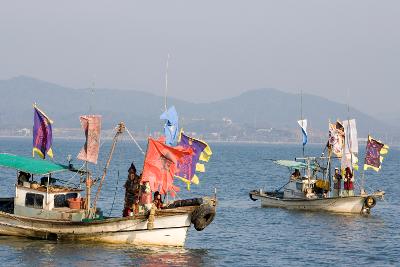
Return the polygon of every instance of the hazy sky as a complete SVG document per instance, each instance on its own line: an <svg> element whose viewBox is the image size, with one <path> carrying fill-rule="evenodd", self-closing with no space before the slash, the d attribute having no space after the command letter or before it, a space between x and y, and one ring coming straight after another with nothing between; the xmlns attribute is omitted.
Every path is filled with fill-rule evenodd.
<svg viewBox="0 0 400 267"><path fill-rule="evenodd" d="M254 1L187 1L70 1L0 1L0 79L7 79L14 76L26 75L76 88L89 87L94 79L97 87L143 90L162 95L164 88L165 65L167 54L171 53L169 79L169 95L196 102L209 101L237 95L247 90L259 88L275 88L290 92L304 92L318 95L352 105L371 114L379 112L400 112L399 98L400 90L400 1L325 1L321 0L311 1Z"/></svg>

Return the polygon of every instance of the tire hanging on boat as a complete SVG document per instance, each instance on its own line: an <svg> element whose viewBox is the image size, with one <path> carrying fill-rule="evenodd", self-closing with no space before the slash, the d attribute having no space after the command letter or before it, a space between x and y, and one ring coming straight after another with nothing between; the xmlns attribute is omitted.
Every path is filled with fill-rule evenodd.
<svg viewBox="0 0 400 267"><path fill-rule="evenodd" d="M210 205L211 204L202 204L194 210L191 217L191 222L193 223L194 227L197 231L201 231L209 225L213 220L215 216L216 212L215 207Z"/></svg>
<svg viewBox="0 0 400 267"><path fill-rule="evenodd" d="M369 208L373 208L376 204L376 199L374 197L370 196L369 196L365 199L364 204L365 206Z"/></svg>
<svg viewBox="0 0 400 267"><path fill-rule="evenodd" d="M252 201L256 201L258 199L253 198L252 193L249 193L249 196Z"/></svg>

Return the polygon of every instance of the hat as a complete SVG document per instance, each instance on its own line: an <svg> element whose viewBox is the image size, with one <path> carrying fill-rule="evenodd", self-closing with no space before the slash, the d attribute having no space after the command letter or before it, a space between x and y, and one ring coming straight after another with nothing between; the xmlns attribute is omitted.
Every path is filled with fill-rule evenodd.
<svg viewBox="0 0 400 267"><path fill-rule="evenodd" d="M335 167L335 170L339 170L338 167Z"/></svg>
<svg viewBox="0 0 400 267"><path fill-rule="evenodd" d="M136 168L134 164L134 162L132 162L130 167L129 170L131 170L135 172L136 172Z"/></svg>

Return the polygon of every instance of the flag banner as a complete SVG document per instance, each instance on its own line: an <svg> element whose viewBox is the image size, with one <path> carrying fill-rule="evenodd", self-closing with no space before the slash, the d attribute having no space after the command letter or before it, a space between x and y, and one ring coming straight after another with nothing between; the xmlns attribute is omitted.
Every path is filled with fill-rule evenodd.
<svg viewBox="0 0 400 267"><path fill-rule="evenodd" d="M201 172L205 172L205 168L204 164L199 163L199 159L208 162L212 153L211 149L208 144L200 140L185 135L182 130L180 133L178 144L183 147L192 149L193 153L192 155L185 156L182 161L178 165L178 171L176 176L187 184L188 190L190 190L190 184L192 183L199 184L199 179L195 173L196 171Z"/></svg>
<svg viewBox="0 0 400 267"><path fill-rule="evenodd" d="M364 170L366 170L370 168L378 172L381 168L382 160L383 162L383 156L381 155L384 155L388 153L388 149L389 147L381 142L374 139L370 136L368 136L368 140L366 148L366 153L364 166Z"/></svg>
<svg viewBox="0 0 400 267"><path fill-rule="evenodd" d="M302 143L304 147L306 145L308 140L307 129L307 120L305 119L303 120L298 120L298 124L300 125L302 132Z"/></svg>
<svg viewBox="0 0 400 267"><path fill-rule="evenodd" d="M173 184L173 179L177 170L177 166L184 157L192 154L193 153L192 149L185 148L181 146L171 147L159 141L149 138L148 142L148 146L145 158L142 176L142 182L149 182L152 192L158 191L162 194L170 193L173 197L179 190L179 188Z"/></svg>
<svg viewBox="0 0 400 267"><path fill-rule="evenodd" d="M33 137L33 158L36 152L43 160L45 158L46 154L52 158L53 158L52 143L52 125L53 121L49 119L49 117L34 104L34 114Z"/></svg>
<svg viewBox="0 0 400 267"><path fill-rule="evenodd" d="M101 120L101 115L85 115L80 117L81 125L85 133L86 139L85 145L83 147L77 157L78 159L96 164L97 164L98 157L100 144Z"/></svg>
<svg viewBox="0 0 400 267"><path fill-rule="evenodd" d="M342 170L345 170L348 166L351 170L352 169L358 170L358 141L356 123L355 119L351 119L353 120L346 120L342 122L345 137L344 142L343 157L342 155L341 166Z"/></svg>
<svg viewBox="0 0 400 267"><path fill-rule="evenodd" d="M174 106L172 106L160 116L160 120L161 119L165 120L164 132L166 137L166 144L171 146L175 144L178 136L178 121L179 121L177 112Z"/></svg>
<svg viewBox="0 0 400 267"><path fill-rule="evenodd" d="M334 124L329 123L329 144L334 154L338 157L342 157L343 153L344 143L344 137L345 139L343 125L338 121Z"/></svg>

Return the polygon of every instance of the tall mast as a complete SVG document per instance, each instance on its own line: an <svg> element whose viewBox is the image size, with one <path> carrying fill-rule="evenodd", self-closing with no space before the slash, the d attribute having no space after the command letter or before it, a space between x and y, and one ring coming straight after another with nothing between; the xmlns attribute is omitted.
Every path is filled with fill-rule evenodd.
<svg viewBox="0 0 400 267"><path fill-rule="evenodd" d="M89 90L90 90L89 101L89 113L90 115L93 111L93 100L95 89L95 80L93 79L91 87Z"/></svg>
<svg viewBox="0 0 400 267"><path fill-rule="evenodd" d="M168 86L168 76L169 60L170 56L169 52L167 56L166 67L165 80L165 84L164 101L164 108L166 112L167 110L167 102Z"/></svg>
<svg viewBox="0 0 400 267"><path fill-rule="evenodd" d="M302 89L301 91L301 95L300 93L301 98L300 101L301 99L300 104L301 122L302 126L301 124L302 129L304 127L303 114L303 98ZM302 146L302 152L304 158L305 155L305 147L304 142Z"/></svg>

